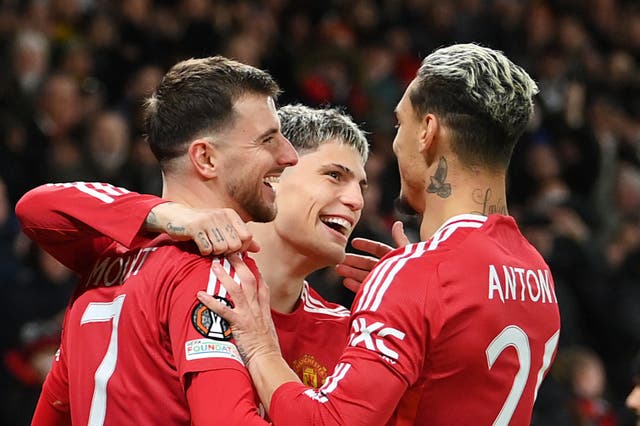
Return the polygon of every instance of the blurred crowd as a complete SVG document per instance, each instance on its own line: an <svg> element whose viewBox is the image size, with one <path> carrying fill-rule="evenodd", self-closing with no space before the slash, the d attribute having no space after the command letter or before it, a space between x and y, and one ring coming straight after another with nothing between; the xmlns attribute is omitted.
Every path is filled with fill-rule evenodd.
<svg viewBox="0 0 640 426"><path fill-rule="evenodd" d="M327 0L319 2L275 0L0 0L0 312L3 326L0 332L0 424L27 425L44 375L55 349L61 316L75 281L71 273L22 237L12 209L21 195L32 187L51 181L105 181L137 191L159 194L162 177L142 135L141 106L169 66L184 58L221 54L270 71L284 89L279 103L301 102L313 106L329 104L343 107L367 130L373 153L367 165L370 186L362 219L354 234L389 242L390 223L401 217L413 242L418 239L415 218L398 216L392 206L400 184L392 148L395 121L393 110L424 56L435 48L456 42L475 42L498 49L529 71L541 88L534 116L513 157L509 182L509 210L518 220L524 234L542 253L553 271L562 320L558 359L540 391L534 419L537 425L621 425L633 422L622 402L632 386L630 362L640 347L640 2L631 0ZM330 269L309 279L328 298L349 305L353 297Z"/></svg>

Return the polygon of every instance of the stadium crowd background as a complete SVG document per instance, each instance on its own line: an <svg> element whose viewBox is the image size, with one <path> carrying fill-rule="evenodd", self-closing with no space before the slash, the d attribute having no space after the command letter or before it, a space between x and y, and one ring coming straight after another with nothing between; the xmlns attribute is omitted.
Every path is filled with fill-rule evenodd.
<svg viewBox="0 0 640 426"><path fill-rule="evenodd" d="M141 192L160 194L161 178L154 159L144 141L140 107L169 66L184 58L221 54L270 71L284 90L279 102L342 106L367 130L373 153L366 167L370 183L362 219L353 235L388 241L399 184L392 148L395 121L393 110L424 56L435 48L456 42L475 42L501 50L528 71L540 85L536 114L515 152L510 171L509 208L525 234L547 260L553 272L563 321L558 357L538 396L534 425L630 425L633 417L624 407L624 398L631 388L630 361L640 347L640 3L633 0L447 0L331 0L312 2L289 0L0 0L0 322L0 425L27 425L58 338L61 316L75 281L71 273L22 237L12 209L23 192L42 183L80 180L108 182ZM330 269L309 280L329 299L349 305L352 297ZM414 219L402 216L412 241L418 239Z"/></svg>

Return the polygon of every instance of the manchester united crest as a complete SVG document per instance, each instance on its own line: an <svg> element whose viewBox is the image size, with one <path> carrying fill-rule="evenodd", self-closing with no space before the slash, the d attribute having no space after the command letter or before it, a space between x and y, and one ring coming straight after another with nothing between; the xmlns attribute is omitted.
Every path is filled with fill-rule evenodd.
<svg viewBox="0 0 640 426"><path fill-rule="evenodd" d="M305 354L293 361L292 368L305 385L317 389L323 385L327 377L327 368L319 363L313 355Z"/></svg>

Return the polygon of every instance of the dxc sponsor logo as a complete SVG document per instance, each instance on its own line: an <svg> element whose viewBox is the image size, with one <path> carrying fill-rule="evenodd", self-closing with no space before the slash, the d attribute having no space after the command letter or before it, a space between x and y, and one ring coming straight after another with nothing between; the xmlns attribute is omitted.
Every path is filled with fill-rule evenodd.
<svg viewBox="0 0 640 426"><path fill-rule="evenodd" d="M352 332L349 343L350 346L357 346L362 342L367 349L374 351L379 351L382 355L387 357L396 362L399 356L397 352L394 351L385 345L385 339L393 337L403 341L405 333L391 327L386 326L381 322L375 322L369 325L366 324L366 319L359 318L352 323Z"/></svg>

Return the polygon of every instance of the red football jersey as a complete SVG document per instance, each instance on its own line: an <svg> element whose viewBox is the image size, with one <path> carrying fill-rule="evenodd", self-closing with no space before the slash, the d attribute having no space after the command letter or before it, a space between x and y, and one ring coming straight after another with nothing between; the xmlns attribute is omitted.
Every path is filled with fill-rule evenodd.
<svg viewBox="0 0 640 426"><path fill-rule="evenodd" d="M216 423L242 423L241 419L254 418L265 424L258 416L249 377L231 337L227 323L200 304L196 297L197 290L204 290L224 300L226 293L211 270L211 262L221 262L231 275L235 275L226 259L201 257L192 243L177 244L165 236L156 239L134 238L150 208L164 200L142 196L108 185L77 183L73 184L43 186L27 194L17 206L17 212L27 234L64 263L80 273L80 282L65 315L61 346L44 386L48 399L70 407L73 424L111 425L132 424L192 424L186 394L191 373L219 371L223 374L235 369L248 390L240 395L225 394L226 385L222 380L211 393L220 397L210 401L211 422ZM244 260L256 272L255 264L249 259ZM43 206L59 205L55 212ZM129 249L113 239L130 244ZM118 221L113 217L131 218Z"/></svg>
<svg viewBox="0 0 640 426"><path fill-rule="evenodd" d="M449 219L429 240L395 250L383 258L366 279L353 304L349 343L333 373L317 392L293 382L284 384L273 394L270 415L275 425L313 424L392 425L529 425L538 388L554 358L559 335L560 322L553 281L548 267L540 255L523 237L511 217L496 215L489 216L461 215Z"/></svg>
<svg viewBox="0 0 640 426"><path fill-rule="evenodd" d="M350 312L345 307L327 301L305 282L300 299L293 312L288 314L284 314L272 310L272 316L276 329L283 357L287 363L296 373L305 385L315 388L322 386L328 376L333 370L341 354L349 334L349 320Z"/></svg>

